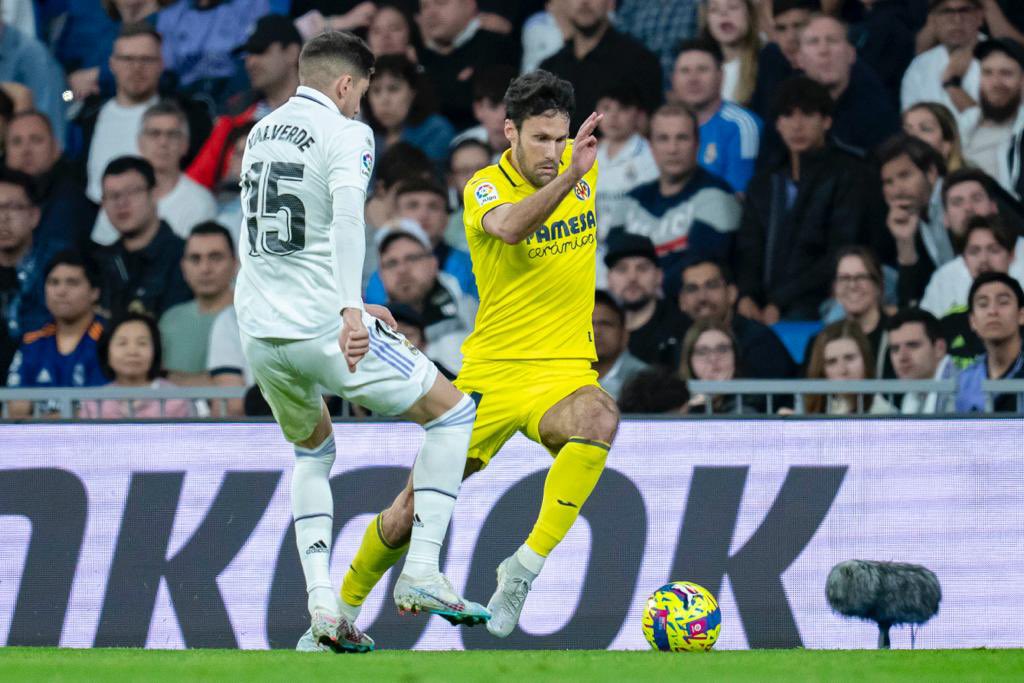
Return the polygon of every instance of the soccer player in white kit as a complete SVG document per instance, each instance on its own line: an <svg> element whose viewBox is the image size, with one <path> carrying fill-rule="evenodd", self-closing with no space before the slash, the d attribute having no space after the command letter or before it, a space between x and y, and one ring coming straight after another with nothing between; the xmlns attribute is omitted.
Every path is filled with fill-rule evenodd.
<svg viewBox="0 0 1024 683"><path fill-rule="evenodd" d="M354 626L355 617L337 597L329 572L334 507L328 478L336 455L332 424L320 394L320 385L379 414L401 415L424 426L426 434L413 469L415 525L406 562L394 592L399 609L437 613L457 623L481 623L490 617L485 607L462 599L439 571L438 557L461 483L476 406L441 375L433 364L399 334L387 309L362 304L361 278L365 246L363 207L374 158L374 138L368 126L354 119L372 74L374 57L364 42L350 33L330 32L313 38L301 52L299 67L300 87L289 101L260 121L248 135L242 170L243 238L239 240L240 266L234 302L244 350L254 376L286 438L295 445L296 461L292 476L291 497L296 539L307 588L311 626L298 648L364 652L374 649L373 641Z"/></svg>

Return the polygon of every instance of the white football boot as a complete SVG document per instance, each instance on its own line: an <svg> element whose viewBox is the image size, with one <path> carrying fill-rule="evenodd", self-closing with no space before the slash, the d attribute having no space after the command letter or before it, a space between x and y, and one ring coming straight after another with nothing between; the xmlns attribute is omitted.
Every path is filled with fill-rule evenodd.
<svg viewBox="0 0 1024 683"><path fill-rule="evenodd" d="M394 591L394 599L400 613L411 612L415 614L422 611L440 616L454 625L473 626L487 621L491 616L490 612L480 604L466 600L457 594L448 579L442 574L438 573L431 577L418 579L402 574L396 583Z"/></svg>
<svg viewBox="0 0 1024 683"><path fill-rule="evenodd" d="M537 575L525 568L514 554L502 562L497 569L497 588L487 606L492 615L487 624L488 631L493 635L503 638L511 634L518 623L526 598Z"/></svg>
<svg viewBox="0 0 1024 683"><path fill-rule="evenodd" d="M296 650L309 652L332 651L338 653L363 653L372 651L375 646L374 641L344 617L321 610L315 610L311 619L311 626L298 642Z"/></svg>

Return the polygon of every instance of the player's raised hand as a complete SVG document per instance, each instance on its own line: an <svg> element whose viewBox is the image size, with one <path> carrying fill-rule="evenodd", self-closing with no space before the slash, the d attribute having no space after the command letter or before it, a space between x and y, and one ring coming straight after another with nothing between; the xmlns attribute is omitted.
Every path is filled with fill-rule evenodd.
<svg viewBox="0 0 1024 683"><path fill-rule="evenodd" d="M381 320L389 326L393 330L397 330L398 327L397 322L388 308L384 306L372 304L364 304L366 311L372 316Z"/></svg>
<svg viewBox="0 0 1024 683"><path fill-rule="evenodd" d="M354 372L357 364L369 350L369 335L368 331L363 323L360 310L353 308L345 308L342 314L343 325L339 338L339 345L350 372Z"/></svg>
<svg viewBox="0 0 1024 683"><path fill-rule="evenodd" d="M604 115L593 112L581 125L574 140L571 164L572 171L578 178L582 178L592 167L596 160L598 140L594 135L597 125L602 119Z"/></svg>

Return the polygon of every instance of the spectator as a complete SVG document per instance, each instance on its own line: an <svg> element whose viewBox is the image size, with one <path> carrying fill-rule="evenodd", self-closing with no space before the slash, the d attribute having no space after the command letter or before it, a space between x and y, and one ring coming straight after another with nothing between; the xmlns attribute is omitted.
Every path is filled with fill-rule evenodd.
<svg viewBox="0 0 1024 683"><path fill-rule="evenodd" d="M468 246L463 219L464 210L463 197L463 189L475 173L491 163L491 148L486 144L473 139L466 139L454 146L450 154L447 178L448 186L450 215L444 235L446 241L451 247L464 251L468 251Z"/></svg>
<svg viewBox="0 0 1024 683"><path fill-rule="evenodd" d="M244 63L251 89L229 100L226 106L226 113L216 119L211 133L187 169L188 176L210 190L216 188L223 175L228 162L231 141L235 139L232 133L240 128L250 126L281 105L294 95L298 86L298 59L302 43L299 33L287 18L277 15L270 15L258 19L255 30L237 50L244 55Z"/></svg>
<svg viewBox="0 0 1024 683"><path fill-rule="evenodd" d="M291 16L296 17L295 24L300 28L304 41L326 31L361 31L368 28L376 14L376 3L371 1L357 0L328 1L320 0L296 0L290 4Z"/></svg>
<svg viewBox="0 0 1024 683"><path fill-rule="evenodd" d="M36 200L35 189L30 177L23 173L0 168L0 306L7 324L7 332L11 340L19 340L26 332L41 328L49 316L45 304L44 289L45 269L55 254L68 244L37 239L34 232L39 223L41 212Z"/></svg>
<svg viewBox="0 0 1024 683"><path fill-rule="evenodd" d="M545 9L530 16L522 26L522 58L520 72L524 74L539 67L541 62L557 53L574 31L570 15L570 0L547 0L544 5Z"/></svg>
<svg viewBox="0 0 1024 683"><path fill-rule="evenodd" d="M270 0L179 0L158 14L156 25L158 32L168 37L163 47L163 56L167 68L177 74L181 89L193 95L203 97L214 103L214 110L218 110L232 92L242 84L240 65L235 55L235 50L255 35L257 19L270 14Z"/></svg>
<svg viewBox="0 0 1024 683"><path fill-rule="evenodd" d="M969 315L971 327L981 340L985 350L972 365L963 371L959 378L955 405L958 412L988 412L990 407L981 383L986 379L1024 379L1024 354L1022 350L1021 327L1024 323L1024 293L1019 282L1006 273L990 272L979 276L972 285L969 295ZM1024 394L1004 394L992 396L991 411L1020 413L1024 408Z"/></svg>
<svg viewBox="0 0 1024 683"><path fill-rule="evenodd" d="M405 141L420 149L438 165L447 157L449 144L454 136L454 129L444 117L436 113L432 94L427 79L420 77L414 64L402 55L387 55L377 59L367 98L368 107L363 113L375 134L376 150L380 153L399 140Z"/></svg>
<svg viewBox="0 0 1024 683"><path fill-rule="evenodd" d="M146 313L127 313L110 324L99 341L98 354L101 367L111 387L132 388L168 388L174 385L160 377L162 350L159 332L156 323ZM184 418L196 416L195 406L191 402L172 398L162 403L157 400L137 400L129 401L113 400L85 401L81 403L79 415L84 418L121 419L130 418Z"/></svg>
<svg viewBox="0 0 1024 683"><path fill-rule="evenodd" d="M710 320L727 326L738 342L739 364L744 370L745 376L756 379L777 379L793 377L796 373L795 363L777 335L768 327L754 320L738 314L734 309L738 296L738 291L728 267L714 261L704 260L689 265L682 271L682 286L679 296L679 308L694 321Z"/></svg>
<svg viewBox="0 0 1024 683"><path fill-rule="evenodd" d="M511 145L505 133L506 106L504 100L504 95L511 81L517 75L514 69L506 65L494 65L478 69L473 78L473 115L478 124L461 132L450 141L453 148L469 138L488 145L492 162L496 164L500 156Z"/></svg>
<svg viewBox="0 0 1024 683"><path fill-rule="evenodd" d="M631 381L624 386L618 404L621 412L625 414L682 414L687 412L687 407L690 397L686 382L675 374L667 372L659 368L639 372Z"/></svg>
<svg viewBox="0 0 1024 683"><path fill-rule="evenodd" d="M393 316L397 325L397 331L403 335L411 344L422 352L433 361L443 375L450 380L454 380L457 376L451 371L432 357L430 347L426 337L426 332L422 316L409 306L402 304L392 304L389 309Z"/></svg>
<svg viewBox="0 0 1024 683"><path fill-rule="evenodd" d="M62 96L64 88L63 72L48 49L35 36L26 34L17 28L0 21L0 82L14 82L31 89L32 97L36 108L46 114L58 140L63 140L65 131L65 108Z"/></svg>
<svg viewBox="0 0 1024 683"><path fill-rule="evenodd" d="M558 53L541 63L541 67L574 84L576 109L571 122L571 130L575 131L596 107L598 98L606 87L626 83L636 87L644 102L644 110L653 111L661 101L662 87L662 72L658 59L642 45L612 26L609 16L612 4L611 0L568 0L574 35Z"/></svg>
<svg viewBox="0 0 1024 683"><path fill-rule="evenodd" d="M696 321L686 333L683 344L683 359L677 372L687 380L728 381L740 377L738 342L728 326L716 320L705 319ZM691 397L687 404L687 413L730 413L753 412L735 397L737 396L696 394L691 391Z"/></svg>
<svg viewBox="0 0 1024 683"><path fill-rule="evenodd" d="M833 295L843 314L842 319L857 323L868 341L876 364L873 370L873 376L881 378L893 378L894 372L888 353L887 316L883 308L883 292L884 284L880 265L870 249L857 245L850 245L840 249L836 255L833 285ZM809 358L815 339L810 339L804 358Z"/></svg>
<svg viewBox="0 0 1024 683"><path fill-rule="evenodd" d="M367 27L367 43L376 57L387 55L401 55L413 62L417 61L417 45L421 44L413 19L404 9L394 4L384 2L377 4L376 9Z"/></svg>
<svg viewBox="0 0 1024 683"><path fill-rule="evenodd" d="M61 30L55 50L57 57L69 71L68 83L75 100L81 100L94 95L110 96L114 94L115 83L108 59L114 48L114 43L123 25L146 22L155 27L157 11L174 0L101 0L102 9L83 11L82 5L88 4L95 7L94 3L70 2L65 27Z"/></svg>
<svg viewBox="0 0 1024 683"><path fill-rule="evenodd" d="M965 309L971 284L981 274L987 272L1008 272L1014 260L1016 241L996 215L989 213L968 219L963 242L964 246L962 254L937 269L930 280L921 301L921 307L939 317Z"/></svg>
<svg viewBox="0 0 1024 683"><path fill-rule="evenodd" d="M630 333L625 326L625 312L618 302L605 290L597 290L595 296L595 304L592 318L593 322L594 340L597 360L592 366L598 374L599 385L613 398L618 402L623 388L636 374L649 368L648 364L635 357L628 349Z"/></svg>
<svg viewBox="0 0 1024 683"><path fill-rule="evenodd" d="M420 0L419 21L425 44L419 61L434 83L441 106L441 112L459 131L472 125L472 90L465 85L473 77L475 70L494 64L505 64L516 68L519 63L519 55L515 45L504 35L487 30L481 26L476 0Z"/></svg>
<svg viewBox="0 0 1024 683"><path fill-rule="evenodd" d="M217 210L216 202L209 191L182 173L181 164L187 150L189 135L188 123L185 113L173 100L163 100L148 108L143 116L138 145L142 157L153 166L157 181L154 194L157 200L158 214L180 238L187 238L193 226L213 218ZM100 211L92 236L93 241L101 245L108 245L116 241L118 235L105 211Z"/></svg>
<svg viewBox="0 0 1024 683"><path fill-rule="evenodd" d="M734 234L739 224L741 209L728 183L697 166L699 135L696 117L680 104L665 104L655 112L651 120L651 149L660 174L657 180L638 186L628 194L623 211L625 230L649 237L656 247L661 267L666 274L667 295L674 297L679 288L679 274L686 263L703 258L726 259L731 252Z"/></svg>
<svg viewBox="0 0 1024 683"><path fill-rule="evenodd" d="M915 33L923 16L925 0L868 0L868 2L851 1L844 4L848 7L863 7L863 13L858 17L848 15L846 20L850 22L850 40L857 47L858 60L862 61L879 76L886 89L884 96L893 103L899 102L902 79L905 71L915 56Z"/></svg>
<svg viewBox="0 0 1024 683"><path fill-rule="evenodd" d="M243 216L241 201L241 170L247 136L256 123L250 122L232 130L227 141L226 149L227 162L222 176L215 188L216 194L217 212L214 222L226 227L231 235L233 241L238 243Z"/></svg>
<svg viewBox="0 0 1024 683"><path fill-rule="evenodd" d="M680 342L689 322L671 299L660 297L664 276L653 244L648 237L628 233L618 232L611 235L608 242L608 251L604 259L608 272L608 290L625 311L625 329L630 334L628 349L634 356L647 363L671 367L677 365L680 354Z"/></svg>
<svg viewBox="0 0 1024 683"><path fill-rule="evenodd" d="M822 303L827 299L835 252L843 246L862 240L882 212L873 175L859 160L827 141L834 102L824 87L804 77L794 77L780 86L775 103L775 127L782 138L788 157L782 162L759 171L749 184L737 246L737 266L740 301L738 311L745 316L771 326L780 319L819 319Z"/></svg>
<svg viewBox="0 0 1024 683"><path fill-rule="evenodd" d="M807 372L808 379L826 379L836 381L854 381L874 378L875 361L869 342L858 324L851 320L841 320L826 326L820 334L814 344ZM804 397L805 412L812 414L824 413L838 415L865 413L876 415L894 413L895 409L882 395L866 396L855 394L831 394L826 397L822 395L808 395Z"/></svg>
<svg viewBox="0 0 1024 683"><path fill-rule="evenodd" d="M596 205L597 209L599 242L603 244L610 229L624 224L624 213L627 194L638 186L656 180L660 174L647 140L640 132L643 115L639 94L630 85L611 86L598 99L597 110L603 117L598 125L601 135L597 153L597 163L599 171Z"/></svg>
<svg viewBox="0 0 1024 683"><path fill-rule="evenodd" d="M442 272L452 276L457 282L462 292L473 297L478 296L469 252L453 248L443 240L448 219L448 197L445 188L432 181L412 178L401 182L395 192L397 222L402 223L410 222L424 232L430 241L432 251ZM366 302L384 304L388 299L379 274L374 273L366 287Z"/></svg>
<svg viewBox="0 0 1024 683"><path fill-rule="evenodd" d="M475 299L463 293L456 279L447 273L439 272L437 260L431 250L431 240L418 225L404 224L378 231L376 238L379 253L380 275L389 303L407 304L423 317L427 341L432 349L431 357L457 374L462 364L461 345L473 327L477 306Z"/></svg>
<svg viewBox="0 0 1024 683"><path fill-rule="evenodd" d="M210 330L206 369L210 377L211 385L219 387L253 387L255 382L242 348L236 313L233 305L229 305L216 316ZM226 400L226 416L240 416L246 414L243 398Z"/></svg>
<svg viewBox="0 0 1024 683"><path fill-rule="evenodd" d="M757 79L749 107L764 119L771 116L772 99L779 84L797 73L800 68L799 60L800 34L814 13L820 11L820 2L815 0L773 0L771 4L772 19L769 34L771 41L762 48L758 56Z"/></svg>
<svg viewBox="0 0 1024 683"><path fill-rule="evenodd" d="M989 176L982 171L972 168L964 168L946 176L943 182L942 199L946 227L957 251L962 251L965 241L968 221L975 216L997 216L1005 211L1007 224L1020 222L1020 214L1008 202L1001 206L1002 194L997 186ZM962 304L966 308L966 293L969 283L963 291Z"/></svg>
<svg viewBox="0 0 1024 683"><path fill-rule="evenodd" d="M624 33L634 38L657 56L661 65L665 91L671 87L671 76L674 70L679 44L696 36L698 27L698 16L699 4L698 0L670 0L659 2L651 2L647 0L620 0L617 5L615 16L616 27Z"/></svg>
<svg viewBox="0 0 1024 683"><path fill-rule="evenodd" d="M119 157L108 164L102 179L103 207L121 237L113 244L98 250L97 257L100 266L102 286L102 306L116 317L127 311L144 311L157 317L172 306L192 298L183 277L180 265L185 244L158 215L154 191L156 180L152 165L139 157Z"/></svg>
<svg viewBox="0 0 1024 683"><path fill-rule="evenodd" d="M919 300L932 273L940 266L954 259L953 244L946 226L942 203L943 178L946 173L945 165L939 153L926 143L910 136L902 135L887 141L876 153L881 169L883 192L888 208L887 226L895 242L899 272L899 300L901 306L911 305Z"/></svg>
<svg viewBox="0 0 1024 683"><path fill-rule="evenodd" d="M26 333L7 375L7 386L14 388L72 387L98 386L106 382L100 367L97 352L97 343L104 329L104 321L93 313L99 297L98 278L93 266L76 251L67 250L58 253L48 264L45 275L45 291L46 307L51 319L39 329ZM10 403L9 417L30 417L33 411L32 403L25 401ZM37 407L36 414L41 416L55 409L53 405L42 401Z"/></svg>
<svg viewBox="0 0 1024 683"><path fill-rule="evenodd" d="M162 37L148 24L127 24L122 27L109 60L116 84L114 97L99 105L96 98L84 106L77 120L83 131L83 143L87 153L87 197L98 204L102 193L101 182L104 170L111 160L121 156L138 154L138 134L141 129L143 113L158 100L158 86L163 67L161 52Z"/></svg>
<svg viewBox="0 0 1024 683"><path fill-rule="evenodd" d="M227 229L213 222L204 222L195 226L185 243L184 253L181 263L181 270L194 298L171 307L160 317L159 322L162 344L166 351L163 366L172 381L180 385L210 386L212 382L207 369L208 353L212 326L218 315L233 302L233 283L238 267L234 244Z"/></svg>
<svg viewBox="0 0 1024 683"><path fill-rule="evenodd" d="M15 105L14 101L4 88L4 84L0 83L0 141L3 141L6 136L6 129L15 112ZM0 155L2 155L4 150L0 148Z"/></svg>
<svg viewBox="0 0 1024 683"><path fill-rule="evenodd" d="M34 234L35 238L46 242L72 244L83 251L89 247L89 236L97 209L84 195L84 180L68 160L62 154L47 117L37 111L31 110L14 116L7 127L5 146L7 167L33 177L42 214Z"/></svg>
<svg viewBox="0 0 1024 683"><path fill-rule="evenodd" d="M1015 133L1024 129L1024 105L1021 100L1024 89L1024 46L1009 39L993 39L977 45L974 52L981 68L979 103L967 109L959 116L964 155L968 163L979 168L998 181L1003 188L1010 192L1014 189L1009 164Z"/></svg>
<svg viewBox="0 0 1024 683"><path fill-rule="evenodd" d="M722 54L717 45L709 41L687 41L681 45L672 79L673 95L696 115L700 127L698 161L702 168L723 179L738 193L744 192L752 175L760 144L761 121L755 114L731 102L723 102L721 94L722 69Z"/></svg>
<svg viewBox="0 0 1024 683"><path fill-rule="evenodd" d="M757 78L758 55L761 45L757 8L753 0L708 0L701 8L701 38L717 43L724 58L721 62L723 75L720 84L721 97L724 101L745 105L751 101Z"/></svg>
<svg viewBox="0 0 1024 683"><path fill-rule="evenodd" d="M904 380L943 380L957 377L958 372L947 351L947 345L942 336L939 321L927 311L912 308L901 311L888 320L889 354L897 378ZM899 399L899 411L903 414L939 414L953 412L953 395L936 392L907 392Z"/></svg>
<svg viewBox="0 0 1024 683"><path fill-rule="evenodd" d="M904 132L925 142L934 148L942 156L949 174L957 171L965 165L957 121L944 105L932 102L919 102L906 110L902 116Z"/></svg>
<svg viewBox="0 0 1024 683"><path fill-rule="evenodd" d="M901 91L901 103L904 111L918 102L927 101L941 103L954 112L962 112L979 98L980 67L973 54L983 22L982 0L929 0L929 23L933 26L938 45L919 54L911 63L904 74Z"/></svg>

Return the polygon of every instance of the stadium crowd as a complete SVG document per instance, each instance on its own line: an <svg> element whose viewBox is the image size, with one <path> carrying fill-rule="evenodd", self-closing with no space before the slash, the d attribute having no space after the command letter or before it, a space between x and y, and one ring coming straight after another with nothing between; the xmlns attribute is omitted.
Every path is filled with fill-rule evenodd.
<svg viewBox="0 0 1024 683"><path fill-rule="evenodd" d="M251 386L232 305L237 243L248 239L242 223L257 210L242 194L239 173L246 137L257 121L293 96L302 41L325 30L352 30L364 36L379 61L361 115L374 131L377 156L366 209L365 301L389 305L403 333L452 377L461 369L460 345L473 327L478 297L462 221L463 188L475 172L506 153L504 91L515 75L540 67L572 82L577 96L573 131L592 110L601 113L597 192L599 257L593 319L601 384L629 412L763 412L765 403L688 392L688 379L957 379L957 395L811 396L799 408L807 412L887 414L986 411L983 379L1024 378L1024 204L1024 2L1005 0L51 0L3 0L0 45L0 378L9 387ZM82 417L125 416L119 401L83 402ZM258 390L226 406L230 415L265 413ZM11 403L14 417L46 414L47 404ZM192 402L170 401L164 415L195 415ZM995 397L994 410L1016 410L1013 395ZM159 406L133 405L134 416L160 415Z"/></svg>

